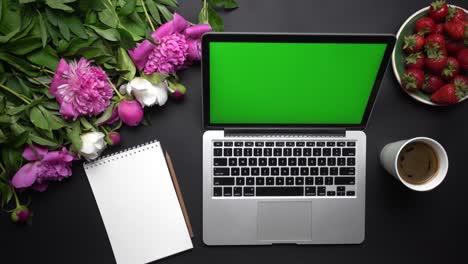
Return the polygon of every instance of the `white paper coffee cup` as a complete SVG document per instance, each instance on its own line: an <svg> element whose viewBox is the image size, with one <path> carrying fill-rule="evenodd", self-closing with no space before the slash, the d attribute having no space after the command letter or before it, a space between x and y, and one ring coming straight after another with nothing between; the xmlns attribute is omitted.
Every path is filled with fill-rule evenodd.
<svg viewBox="0 0 468 264"><path fill-rule="evenodd" d="M439 185L444 179L447 173L448 169L448 157L443 147L436 141L430 138L424 137L417 137L411 139L399 141L387 144L382 150L380 154L380 160L383 167L392 175L396 178L402 183L409 188L416 191L428 191L433 189ZM397 163L400 153L404 147L410 143L414 143L415 142L420 142L425 143L431 147L434 151L437 156L438 162L438 169L433 177L426 182L419 184L413 184L406 181L401 177L398 171L397 167Z"/></svg>

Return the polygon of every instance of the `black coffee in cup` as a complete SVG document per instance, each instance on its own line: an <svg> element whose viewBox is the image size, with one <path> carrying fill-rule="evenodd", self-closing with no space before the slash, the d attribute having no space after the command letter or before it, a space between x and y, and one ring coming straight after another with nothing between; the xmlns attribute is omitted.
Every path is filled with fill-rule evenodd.
<svg viewBox="0 0 468 264"><path fill-rule="evenodd" d="M436 153L433 148L429 145L420 141L407 144L401 151L398 157L397 164L397 169L400 176L403 180L411 184L423 184L427 182L433 178L437 173L439 168L438 159Z"/></svg>

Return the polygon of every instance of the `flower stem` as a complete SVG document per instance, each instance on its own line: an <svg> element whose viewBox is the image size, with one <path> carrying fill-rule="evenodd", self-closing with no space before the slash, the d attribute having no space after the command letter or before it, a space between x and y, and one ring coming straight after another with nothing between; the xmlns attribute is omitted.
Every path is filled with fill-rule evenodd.
<svg viewBox="0 0 468 264"><path fill-rule="evenodd" d="M2 163L0 161L0 170L1 168L3 172L6 172L6 170Z"/></svg>
<svg viewBox="0 0 468 264"><path fill-rule="evenodd" d="M36 78L32 77L32 79L44 86L44 87L49 88L49 86L45 83Z"/></svg>
<svg viewBox="0 0 468 264"><path fill-rule="evenodd" d="M0 88L4 89L5 90L14 95L23 101L28 104L31 104L32 101L28 98L20 94L19 94L6 86L5 86L2 84L0 84Z"/></svg>
<svg viewBox="0 0 468 264"><path fill-rule="evenodd" d="M46 68L37 66L35 65L31 65L32 67L40 70L43 72L48 73L53 75L56 73Z"/></svg>
<svg viewBox="0 0 468 264"><path fill-rule="evenodd" d="M109 80L109 84L111 85L115 92L118 96L120 100L123 100L125 97L121 94L120 93L112 82Z"/></svg>
<svg viewBox="0 0 468 264"><path fill-rule="evenodd" d="M204 16L207 20L208 16L207 1L208 0L204 0L203 3Z"/></svg>
<svg viewBox="0 0 468 264"><path fill-rule="evenodd" d="M20 205L20 203L18 197L14 188L12 188L12 191L15 199L16 207L19 207Z"/></svg>
<svg viewBox="0 0 468 264"><path fill-rule="evenodd" d="M155 31L155 28L151 20L151 18L150 18L144 2L143 0L140 0L141 2L142 7L147 20L149 23L152 30L153 31Z"/></svg>

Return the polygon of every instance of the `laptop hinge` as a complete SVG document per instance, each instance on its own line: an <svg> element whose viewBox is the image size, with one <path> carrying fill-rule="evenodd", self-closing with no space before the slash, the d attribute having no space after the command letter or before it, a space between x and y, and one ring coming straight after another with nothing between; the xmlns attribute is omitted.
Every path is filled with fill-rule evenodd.
<svg viewBox="0 0 468 264"><path fill-rule="evenodd" d="M225 136L265 136L269 137L274 136L313 136L342 137L346 137L346 130L343 128L295 128L233 128L224 129Z"/></svg>

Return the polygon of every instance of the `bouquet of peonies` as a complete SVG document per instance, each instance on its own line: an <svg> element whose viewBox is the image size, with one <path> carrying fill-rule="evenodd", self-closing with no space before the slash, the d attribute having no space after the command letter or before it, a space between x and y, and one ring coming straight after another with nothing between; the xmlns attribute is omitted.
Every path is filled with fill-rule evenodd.
<svg viewBox="0 0 468 264"><path fill-rule="evenodd" d="M48 184L70 177L72 173L72 161L81 159L92 160L97 158L107 146L119 144L121 139L118 131L122 125L137 126L143 122L145 107L163 106L170 97L177 101L184 97L186 89L180 82L176 74L201 59L201 37L205 32L223 29L222 21L216 12L216 8L232 9L238 7L234 0L204 0L199 17L199 24L193 24L170 10L178 6L177 0L113 0L103 1L81 0L0 0L0 204L3 208L13 201L17 205L9 211L14 222L27 222L32 218L27 204L22 203L19 195L30 189L41 192L47 189Z"/></svg>

